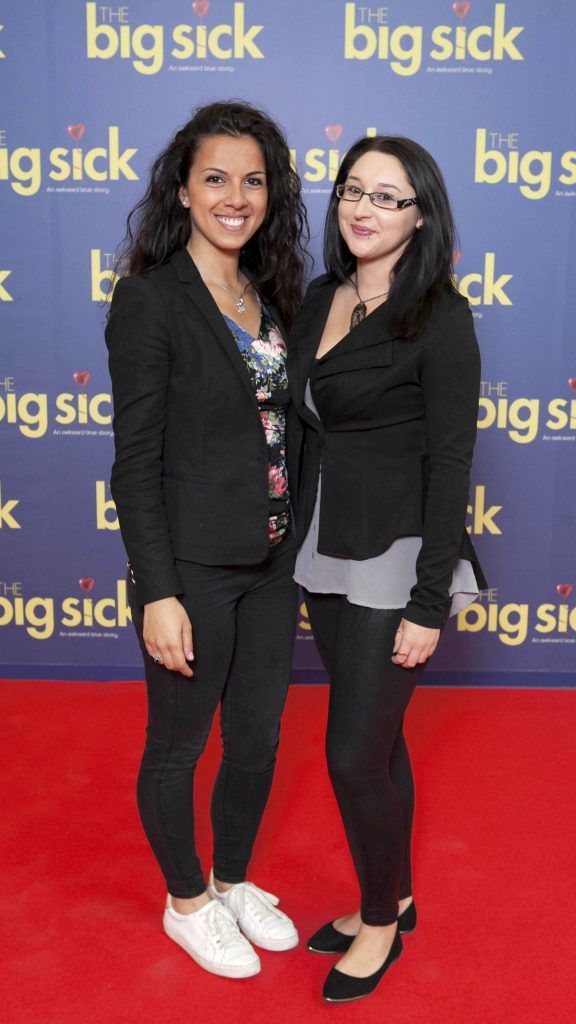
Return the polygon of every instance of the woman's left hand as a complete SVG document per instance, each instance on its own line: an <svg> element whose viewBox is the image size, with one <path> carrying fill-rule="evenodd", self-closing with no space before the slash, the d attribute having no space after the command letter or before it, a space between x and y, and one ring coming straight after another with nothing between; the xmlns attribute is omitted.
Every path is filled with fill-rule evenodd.
<svg viewBox="0 0 576 1024"><path fill-rule="evenodd" d="M437 646L440 635L440 629L429 628L415 624L403 618L396 633L395 639L394 652L391 660L396 664L404 668L412 668L419 664L425 663L434 652Z"/></svg>

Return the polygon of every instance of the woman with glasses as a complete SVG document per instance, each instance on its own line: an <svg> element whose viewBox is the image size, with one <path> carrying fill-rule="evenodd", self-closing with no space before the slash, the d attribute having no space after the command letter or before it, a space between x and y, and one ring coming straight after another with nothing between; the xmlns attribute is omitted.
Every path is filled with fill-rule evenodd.
<svg viewBox="0 0 576 1024"><path fill-rule="evenodd" d="M294 402L304 439L291 484L297 502L298 552L295 578L303 587L313 632L331 680L327 744L329 771L359 881L361 909L324 925L308 942L312 951L344 955L326 978L324 998L334 1003L368 996L402 951L401 933L412 931L417 923L411 876L411 836L415 788L403 731L404 713L447 619L471 602L486 584L465 526L479 392L480 362L471 313L465 300L457 292L452 278L453 222L442 174L428 152L409 139L380 136L356 142L342 163L327 212L324 253L327 273L312 282L294 328L289 371Z"/></svg>

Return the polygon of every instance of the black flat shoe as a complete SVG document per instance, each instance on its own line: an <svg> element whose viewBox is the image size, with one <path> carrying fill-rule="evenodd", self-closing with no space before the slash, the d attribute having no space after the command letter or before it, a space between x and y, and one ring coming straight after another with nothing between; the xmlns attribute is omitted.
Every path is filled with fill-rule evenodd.
<svg viewBox="0 0 576 1024"><path fill-rule="evenodd" d="M332 923L328 923L316 932L309 940L307 944L307 949L312 952L328 954L343 954L348 951L355 937L345 935L337 930ZM417 920L417 914L415 904L413 901L398 917L398 931L403 934L415 931Z"/></svg>
<svg viewBox="0 0 576 1024"><path fill-rule="evenodd" d="M328 923L316 932L309 940L307 944L308 950L318 953L331 954L342 954L348 951L355 937L356 936L348 936L335 929L332 923Z"/></svg>
<svg viewBox="0 0 576 1024"><path fill-rule="evenodd" d="M333 1003L345 1002L358 1000L372 994L389 967L400 957L403 948L402 939L399 931L397 928L388 956L380 968L370 976L363 978L357 978L346 974L333 967L326 979L323 990L323 997L325 1001Z"/></svg>
<svg viewBox="0 0 576 1024"><path fill-rule="evenodd" d="M415 930L417 922L417 913L414 901L398 916L398 929L401 934L411 933Z"/></svg>

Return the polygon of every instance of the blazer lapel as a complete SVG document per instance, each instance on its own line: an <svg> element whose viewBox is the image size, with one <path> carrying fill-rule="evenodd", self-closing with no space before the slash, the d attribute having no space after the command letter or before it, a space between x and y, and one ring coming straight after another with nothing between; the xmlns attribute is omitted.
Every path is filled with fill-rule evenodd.
<svg viewBox="0 0 576 1024"><path fill-rule="evenodd" d="M380 306L356 327L350 331L331 349L315 363L316 354L327 321L333 298L339 282L327 277L325 282L319 283L308 308L304 306L294 333L298 361L296 397L300 414L312 425L318 427L319 420L304 403L306 385L313 370L316 377L363 366L389 365L392 361L392 346L386 343L396 337L388 327L385 304Z"/></svg>
<svg viewBox="0 0 576 1024"><path fill-rule="evenodd" d="M235 340L210 292L203 282L194 262L186 249L181 249L170 258L180 280L186 287L187 295L201 312L215 335L234 365L253 403L257 409L257 403L248 371Z"/></svg>
<svg viewBox="0 0 576 1024"><path fill-rule="evenodd" d="M319 421L304 403L306 385L311 373L319 343L327 320L335 290L339 283L329 280L315 290L314 298L307 308L305 304L298 318L293 337L297 358L297 391L296 396L301 413L310 421L310 416L316 426Z"/></svg>
<svg viewBox="0 0 576 1024"><path fill-rule="evenodd" d="M331 349L315 364L314 374L316 379L344 372L388 366L394 362L394 341L398 336L389 330L386 310L383 304L362 321Z"/></svg>
<svg viewBox="0 0 576 1024"><path fill-rule="evenodd" d="M321 358L320 363L334 362L346 359L346 363L354 364L354 354L358 355L359 365L364 364L369 365L370 354L365 352L365 350L373 349L397 337L388 327L386 304L382 304L351 330Z"/></svg>

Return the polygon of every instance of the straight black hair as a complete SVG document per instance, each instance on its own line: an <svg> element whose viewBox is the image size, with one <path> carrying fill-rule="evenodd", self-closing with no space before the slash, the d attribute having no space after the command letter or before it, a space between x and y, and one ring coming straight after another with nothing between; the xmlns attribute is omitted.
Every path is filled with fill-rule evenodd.
<svg viewBox="0 0 576 1024"><path fill-rule="evenodd" d="M417 143L404 137L386 136L375 136L358 140L347 153L339 169L327 211L324 234L324 261L328 272L341 282L346 281L355 270L356 261L341 235L338 222L338 205L340 201L336 195L336 186L345 182L355 162L365 154L373 151L394 156L400 161L419 201L418 206L424 224L416 231L394 266L387 304L389 326L402 338L414 338L425 327L444 290L456 291L452 267L456 233L449 200L441 171L430 153Z"/></svg>
<svg viewBox="0 0 576 1024"><path fill-rule="evenodd" d="M197 109L192 117L172 138L152 165L147 191L128 216L125 236L117 257L116 266L119 273L138 274L168 261L173 254L186 246L190 233L190 213L179 200L179 190L187 181L198 147L204 138L217 136L252 137L262 149L266 165L268 190L268 204L264 222L242 251L241 263L250 273L264 299L275 303L286 325L290 325L300 305L309 234L306 210L302 200L300 178L292 166L289 147L281 128L264 112L238 99L212 103Z"/></svg>

